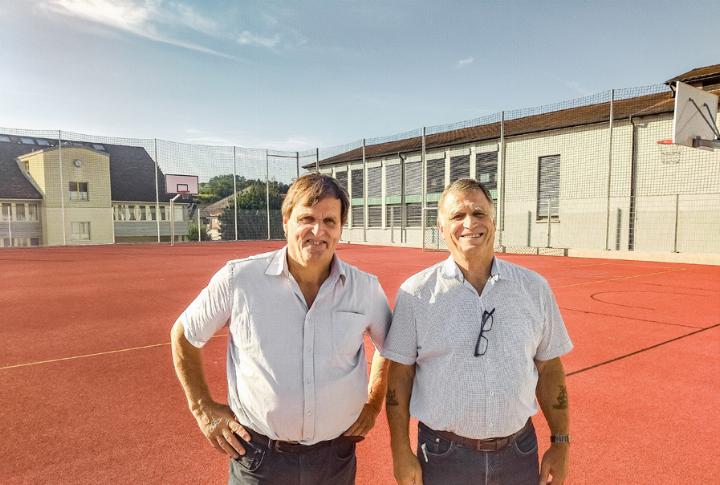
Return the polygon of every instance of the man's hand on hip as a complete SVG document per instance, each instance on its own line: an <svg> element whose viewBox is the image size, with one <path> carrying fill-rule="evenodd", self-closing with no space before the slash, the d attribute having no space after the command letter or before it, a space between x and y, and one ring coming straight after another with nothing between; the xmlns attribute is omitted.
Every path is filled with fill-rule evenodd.
<svg viewBox="0 0 720 485"><path fill-rule="evenodd" d="M544 485L548 484L557 485L563 485L568 471L569 443L554 443L544 454L542 458L540 470L540 478L539 485ZM552 480L549 479L551 475Z"/></svg>
<svg viewBox="0 0 720 485"><path fill-rule="evenodd" d="M220 452L226 454L232 458L236 459L245 454L245 449L237 438L234 433L236 433L244 440L249 442L251 438L249 434L235 418L234 414L228 405L212 402L211 403L200 406L192 411L202 432L211 444Z"/></svg>
<svg viewBox="0 0 720 485"><path fill-rule="evenodd" d="M342 434L345 436L365 436L373 427L380 410L367 403L366 403L358 417L351 427Z"/></svg>
<svg viewBox="0 0 720 485"><path fill-rule="evenodd" d="M422 472L420 464L417 457L409 450L400 456L393 456L394 471L394 475L398 485L422 485Z"/></svg>

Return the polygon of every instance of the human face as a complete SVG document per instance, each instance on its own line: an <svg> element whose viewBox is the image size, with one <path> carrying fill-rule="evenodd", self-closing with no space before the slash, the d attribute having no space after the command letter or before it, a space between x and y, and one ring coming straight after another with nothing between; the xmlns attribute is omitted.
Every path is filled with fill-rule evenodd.
<svg viewBox="0 0 720 485"><path fill-rule="evenodd" d="M477 258L486 259L492 257L494 244L495 232L492 204L480 190L473 190L465 193L451 192L446 195L440 208L440 216L438 220L438 227L454 259L466 261Z"/></svg>
<svg viewBox="0 0 720 485"><path fill-rule="evenodd" d="M287 237L288 255L294 262L304 267L329 265L342 232L341 215L341 204L339 199L332 197L325 197L312 206L300 204L294 206L288 218L283 220L283 226Z"/></svg>

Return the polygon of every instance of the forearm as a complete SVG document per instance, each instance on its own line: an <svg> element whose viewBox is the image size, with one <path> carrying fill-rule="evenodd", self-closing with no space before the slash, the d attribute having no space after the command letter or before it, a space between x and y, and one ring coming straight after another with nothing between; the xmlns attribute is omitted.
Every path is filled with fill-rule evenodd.
<svg viewBox="0 0 720 485"><path fill-rule="evenodd" d="M204 405L212 402L211 394L204 375L202 360L201 351L190 343L184 336L184 328L182 322L178 320L174 325L171 332L171 342L174 366L176 374L184 390L188 403L189 407L194 414Z"/></svg>
<svg viewBox="0 0 720 485"><path fill-rule="evenodd" d="M386 393L388 381L388 371L390 362L383 358L377 350L373 354L369 379L368 392L368 404L379 412L382 407L382 403Z"/></svg>
<svg viewBox="0 0 720 485"><path fill-rule="evenodd" d="M391 362L389 371L387 396L386 401L386 410L391 438L391 446L393 455L396 455L408 452L412 453L409 437L409 421L410 417L409 406L415 372L415 365L405 365L394 362Z"/></svg>
<svg viewBox="0 0 720 485"><path fill-rule="evenodd" d="M563 434L569 434L569 408L564 367L559 357L552 360L541 363L538 367L539 371L539 376L536 391L537 398L552 434L554 435Z"/></svg>

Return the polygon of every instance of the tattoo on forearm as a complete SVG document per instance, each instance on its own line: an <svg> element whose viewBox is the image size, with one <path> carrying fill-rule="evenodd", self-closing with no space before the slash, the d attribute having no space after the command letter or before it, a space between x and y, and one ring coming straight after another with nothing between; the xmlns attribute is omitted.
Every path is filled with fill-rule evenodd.
<svg viewBox="0 0 720 485"><path fill-rule="evenodd" d="M391 389L388 389L386 397L386 406L396 406L399 404L395 396L395 391Z"/></svg>
<svg viewBox="0 0 720 485"><path fill-rule="evenodd" d="M561 409L567 409L568 405L568 399L566 387L565 385L559 385L560 389L559 393L557 397L557 402L551 406L555 409L563 410Z"/></svg>

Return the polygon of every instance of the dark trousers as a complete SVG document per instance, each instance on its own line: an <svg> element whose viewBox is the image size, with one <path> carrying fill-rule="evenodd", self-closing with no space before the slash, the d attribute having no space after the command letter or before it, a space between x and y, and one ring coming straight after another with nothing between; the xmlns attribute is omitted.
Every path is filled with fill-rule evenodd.
<svg viewBox="0 0 720 485"><path fill-rule="evenodd" d="M537 485L539 478L538 447L535 431L532 426L517 436L515 441L496 451L476 451L447 440L436 434L428 427L420 425L418 429L418 444L417 455L421 465L424 485Z"/></svg>
<svg viewBox="0 0 720 485"><path fill-rule="evenodd" d="M231 460L228 485L354 485L356 473L355 443L343 438L336 439L324 446L308 451L281 451L265 438L264 440L253 440L246 448L246 454L236 460ZM257 434L251 431L251 435L255 438Z"/></svg>

